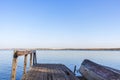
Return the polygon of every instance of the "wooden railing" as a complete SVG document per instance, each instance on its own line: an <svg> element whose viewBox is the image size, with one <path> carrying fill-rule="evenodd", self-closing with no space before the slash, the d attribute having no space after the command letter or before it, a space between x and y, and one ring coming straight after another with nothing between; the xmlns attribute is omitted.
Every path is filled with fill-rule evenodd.
<svg viewBox="0 0 120 80"><path fill-rule="evenodd" d="M27 74L26 73L27 60L27 56L30 55L30 67L33 65L37 64L36 51L34 50L15 50L13 56L12 67L11 80L16 80L16 76L17 62L17 58L20 56L24 56L24 66L23 75Z"/></svg>

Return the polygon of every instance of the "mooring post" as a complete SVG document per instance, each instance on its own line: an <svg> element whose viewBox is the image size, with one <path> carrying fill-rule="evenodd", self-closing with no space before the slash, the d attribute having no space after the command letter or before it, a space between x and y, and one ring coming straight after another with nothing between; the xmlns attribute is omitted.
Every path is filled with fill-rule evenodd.
<svg viewBox="0 0 120 80"><path fill-rule="evenodd" d="M74 67L74 75L76 75L76 64Z"/></svg>
<svg viewBox="0 0 120 80"><path fill-rule="evenodd" d="M36 51L35 52L35 64L37 64L37 60Z"/></svg>
<svg viewBox="0 0 120 80"><path fill-rule="evenodd" d="M30 67L32 67L32 54L30 54Z"/></svg>
<svg viewBox="0 0 120 80"><path fill-rule="evenodd" d="M37 62L36 51L34 51L33 56L33 65L37 64Z"/></svg>
<svg viewBox="0 0 120 80"><path fill-rule="evenodd" d="M17 56L18 58L17 53L18 52L14 51L12 64L12 71L11 80L16 80L16 74L17 62Z"/></svg>
<svg viewBox="0 0 120 80"><path fill-rule="evenodd" d="M24 70L23 75L27 74L26 73L26 69L27 63L27 53L24 57Z"/></svg>

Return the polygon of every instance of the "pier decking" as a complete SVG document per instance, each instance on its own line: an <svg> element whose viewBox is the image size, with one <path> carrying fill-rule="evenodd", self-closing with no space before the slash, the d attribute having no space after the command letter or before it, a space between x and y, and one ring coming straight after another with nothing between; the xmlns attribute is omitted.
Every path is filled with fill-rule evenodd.
<svg viewBox="0 0 120 80"><path fill-rule="evenodd" d="M59 64L37 64L32 67L31 68L28 72L28 73L23 76L22 80L79 80L73 73L73 72L68 69L65 65Z"/></svg>

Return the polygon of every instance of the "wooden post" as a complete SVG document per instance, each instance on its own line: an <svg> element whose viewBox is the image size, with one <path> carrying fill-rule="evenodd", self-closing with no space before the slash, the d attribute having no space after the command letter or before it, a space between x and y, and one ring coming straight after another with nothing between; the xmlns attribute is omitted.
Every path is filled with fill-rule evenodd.
<svg viewBox="0 0 120 80"><path fill-rule="evenodd" d="M37 60L36 53L35 51L35 64L37 64Z"/></svg>
<svg viewBox="0 0 120 80"><path fill-rule="evenodd" d="M30 54L30 67L32 67L32 54Z"/></svg>
<svg viewBox="0 0 120 80"><path fill-rule="evenodd" d="M12 64L12 71L11 80L16 80L16 74L17 62L17 56L18 58L17 53L15 50L14 52Z"/></svg>
<svg viewBox="0 0 120 80"><path fill-rule="evenodd" d="M37 64L37 60L36 53L35 51L33 54L33 65Z"/></svg>
<svg viewBox="0 0 120 80"><path fill-rule="evenodd" d="M27 53L24 57L24 70L23 75L27 74L26 73L26 69L27 63Z"/></svg>
<svg viewBox="0 0 120 80"><path fill-rule="evenodd" d="M74 67L74 75L76 75L76 64Z"/></svg>
<svg viewBox="0 0 120 80"><path fill-rule="evenodd" d="M33 65L35 65L35 53L33 53Z"/></svg>

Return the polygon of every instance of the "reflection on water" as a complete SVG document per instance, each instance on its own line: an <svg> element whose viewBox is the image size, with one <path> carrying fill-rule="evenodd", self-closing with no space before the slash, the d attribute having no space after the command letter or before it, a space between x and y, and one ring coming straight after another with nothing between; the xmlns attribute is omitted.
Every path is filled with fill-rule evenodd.
<svg viewBox="0 0 120 80"><path fill-rule="evenodd" d="M79 69L80 65L84 59L89 59L100 64L112 67L118 69L120 69L120 61L119 63L120 59L119 57L120 55L120 51L67 51L69 50L65 51L66 50L60 51L53 51L47 50L43 50L41 51L37 51L37 55L38 63L60 63L64 64L68 67L73 71L74 70L74 66L77 65L77 69ZM13 51L9 50L3 51L2 49L0 52L1 56L0 54L0 80L10 80L11 72ZM17 80L21 80L20 79L22 75L23 69L23 57L19 57L18 59L17 76ZM29 63L27 67L29 70ZM77 75L79 75L78 73ZM28 60L29 62L29 59Z"/></svg>

